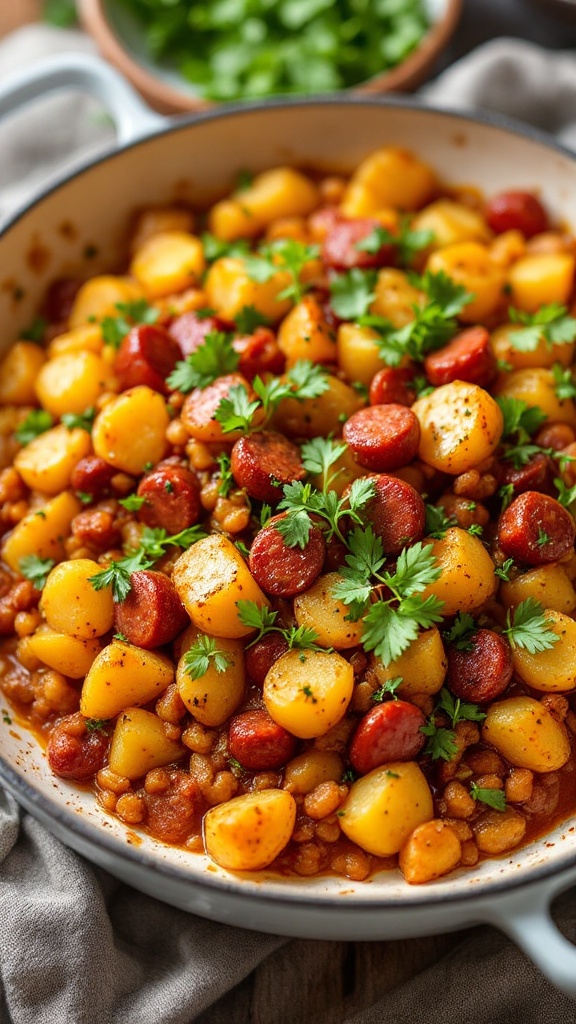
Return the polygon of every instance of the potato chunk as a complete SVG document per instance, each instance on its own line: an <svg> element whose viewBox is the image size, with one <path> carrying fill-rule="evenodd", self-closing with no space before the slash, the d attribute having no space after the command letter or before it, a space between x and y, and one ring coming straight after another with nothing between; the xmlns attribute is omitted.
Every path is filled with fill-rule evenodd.
<svg viewBox="0 0 576 1024"><path fill-rule="evenodd" d="M72 520L81 510L80 502L69 491L65 491L55 497L44 506L29 513L21 520L7 536L2 547L2 558L13 571L19 572L21 558L34 554L40 558L60 561L66 557L62 539L68 535Z"/></svg>
<svg viewBox="0 0 576 1024"><path fill-rule="evenodd" d="M26 341L17 341L7 352L0 363L0 403L4 405L10 404L20 406L33 405L36 401L35 383L36 377L46 359L46 351L35 343Z"/></svg>
<svg viewBox="0 0 576 1024"><path fill-rule="evenodd" d="M232 197L215 204L210 212L209 221L211 231L219 238L230 241L240 237L251 237L258 234L271 223L281 218L303 216L312 212L319 202L318 190L311 180L300 172L290 167L277 167L257 175L248 187L234 193Z"/></svg>
<svg viewBox="0 0 576 1024"><path fill-rule="evenodd" d="M470 612L477 608L494 595L498 582L497 578L494 574L494 564L480 539L457 526L447 530L443 538L432 540L432 554L441 572L440 578L422 590L422 597L425 598L433 594L445 603L440 613L444 616L450 616L460 612Z"/></svg>
<svg viewBox="0 0 576 1024"><path fill-rule="evenodd" d="M576 610L576 591L570 578L564 567L557 563L550 563L530 570L514 579L501 584L499 594L499 601L507 608L514 608L525 600L531 598L537 601L545 608L568 614Z"/></svg>
<svg viewBox="0 0 576 1024"><path fill-rule="evenodd" d="M41 434L20 450L14 460L15 467L28 487L53 496L69 487L72 472L77 462L90 453L92 448L90 434L85 430L79 428L69 429L63 425L59 425Z"/></svg>
<svg viewBox="0 0 576 1024"><path fill-rule="evenodd" d="M435 175L431 167L426 164L406 149L394 146L385 146L368 155L357 168L346 189L342 204L342 210L346 217L360 217L376 213L386 207L399 207L406 210L416 210L430 200L435 189Z"/></svg>
<svg viewBox="0 0 576 1024"><path fill-rule="evenodd" d="M196 638L193 630L187 631L190 639L178 663L176 678L179 693L186 706L195 719L208 727L215 727L223 724L239 705L244 695L245 685L244 653L242 641L218 637L217 650L223 652L229 660L224 671L218 671L214 659L210 659L207 671L195 680L187 670L185 659L186 652Z"/></svg>
<svg viewBox="0 0 576 1024"><path fill-rule="evenodd" d="M321 646L345 649L357 646L360 642L363 627L361 622L348 621L349 607L333 596L332 591L341 578L338 573L329 573L321 576L303 593L296 596L294 600L294 613L298 625L314 629L317 635L316 642Z"/></svg>
<svg viewBox="0 0 576 1024"><path fill-rule="evenodd" d="M509 270L508 280L511 290L511 305L530 313L536 312L540 306L552 303L567 304L572 291L575 265L574 255L564 252L562 253L531 253L516 261Z"/></svg>
<svg viewBox="0 0 576 1024"><path fill-rule="evenodd" d="M576 623L573 618L560 612L549 609L545 611L546 626L559 638L552 648L532 654L524 648L517 647L513 648L513 661L515 670L522 680L535 690L546 692L567 692L576 689Z"/></svg>
<svg viewBox="0 0 576 1024"><path fill-rule="evenodd" d="M141 475L149 463L153 465L162 459L167 449L166 432L170 419L164 398L145 384L127 390L105 406L95 421L92 434L95 453L117 469L132 475Z"/></svg>
<svg viewBox="0 0 576 1024"><path fill-rule="evenodd" d="M69 561L64 561L53 568L48 577L42 595L41 608L48 624L54 630L85 639L93 639L106 633L111 629L114 621L114 607L111 587L106 587L97 591L88 580L102 570L99 564L90 559L74 559Z"/></svg>
<svg viewBox="0 0 576 1024"><path fill-rule="evenodd" d="M319 363L332 363L336 361L337 353L334 333L327 321L319 302L311 296L305 296L287 315L280 325L277 338L279 347L286 357L288 369L301 359Z"/></svg>
<svg viewBox="0 0 576 1024"><path fill-rule="evenodd" d="M285 791L272 789L242 795L210 809L204 817L204 840L207 854L222 867L235 871L254 871L267 867L280 854L291 838L296 816L296 804L293 797Z"/></svg>
<svg viewBox="0 0 576 1024"><path fill-rule="evenodd" d="M116 316L118 312L117 305L131 302L143 298L144 294L140 285L130 278L110 275L101 275L89 279L80 288L75 298L69 318L69 327L73 329L96 320L100 320L108 316Z"/></svg>
<svg viewBox="0 0 576 1024"><path fill-rule="evenodd" d="M447 671L448 664L440 633L437 627L433 627L420 633L400 657L393 661L386 667L381 658L373 657L372 666L379 683L383 684L396 677L402 677L402 683L397 692L401 697L409 700L411 696L417 693L433 695L441 690Z"/></svg>
<svg viewBox="0 0 576 1024"><path fill-rule="evenodd" d="M54 416L60 418L64 413L82 414L86 409L94 407L100 397L105 391L112 390L114 382L109 365L98 355L90 351L73 351L49 359L42 367L36 379L36 393L41 404Z"/></svg>
<svg viewBox="0 0 576 1024"><path fill-rule="evenodd" d="M266 707L271 717L295 736L306 739L324 735L343 718L352 696L354 678L352 666L336 652L304 651L292 649L274 662L264 681L263 696Z"/></svg>
<svg viewBox="0 0 576 1024"><path fill-rule="evenodd" d="M566 763L570 755L570 743L565 729L538 700L527 696L519 696L492 703L482 727L482 740L494 747L514 766L538 772L556 771Z"/></svg>
<svg viewBox="0 0 576 1024"><path fill-rule="evenodd" d="M233 543L222 535L213 534L194 544L180 556L174 567L172 579L181 600L194 624L203 632L211 636L237 638L249 635L253 630L240 621L237 605L238 600L253 601L261 607L268 606L268 602Z"/></svg>
<svg viewBox="0 0 576 1024"><path fill-rule="evenodd" d="M416 762L392 762L375 769L352 784L348 795L342 807L342 814L339 819L342 830L346 836L367 852L379 856L387 856L398 853L410 835L417 826L433 818L433 808L432 795L425 777Z"/></svg>
<svg viewBox="0 0 576 1024"><path fill-rule="evenodd" d="M412 410L418 418L421 430L419 456L422 461L445 473L459 475L474 467L492 455L499 443L503 428L503 418L500 408L488 392L477 385L457 380L437 388L429 395L419 399L412 405Z"/></svg>
<svg viewBox="0 0 576 1024"><path fill-rule="evenodd" d="M199 281L205 268L203 248L200 239L187 232L179 230L173 230L154 234L145 241L135 254L130 270L150 298L154 299L185 290Z"/></svg>
<svg viewBox="0 0 576 1024"><path fill-rule="evenodd" d="M576 407L573 399L560 399L556 392L556 385L552 371L545 368L537 367L516 370L503 375L494 390L495 394L525 401L530 406L537 406L545 414L548 421L567 423L576 428Z"/></svg>
<svg viewBox="0 0 576 1024"><path fill-rule="evenodd" d="M80 710L85 717L99 719L109 719L129 706L145 704L163 692L174 681L174 668L170 659L158 653L144 650L114 639L96 658L84 682L81 695Z"/></svg>
<svg viewBox="0 0 576 1024"><path fill-rule="evenodd" d="M164 723L155 714L136 707L128 707L118 718L112 739L109 760L109 765L112 772L132 780L141 777L154 768L164 766L180 759L186 751L185 747L166 736Z"/></svg>
<svg viewBox="0 0 576 1024"><path fill-rule="evenodd" d="M45 665L73 679L79 679L85 676L102 648L98 640L85 639L54 630L47 624L41 624L35 633L27 638L27 649Z"/></svg>

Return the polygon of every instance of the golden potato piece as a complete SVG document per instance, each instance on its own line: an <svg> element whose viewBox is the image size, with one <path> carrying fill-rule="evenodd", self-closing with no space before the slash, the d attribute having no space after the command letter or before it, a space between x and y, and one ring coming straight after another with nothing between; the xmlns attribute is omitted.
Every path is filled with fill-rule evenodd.
<svg viewBox="0 0 576 1024"><path fill-rule="evenodd" d="M421 430L419 456L422 461L445 473L459 475L474 467L492 455L499 443L503 428L503 418L501 410L490 394L477 385L457 380L439 387L430 394L417 400L412 406L412 410L418 418Z"/></svg>
<svg viewBox="0 0 576 1024"><path fill-rule="evenodd" d="M558 770L566 763L570 755L570 744L566 730L539 701L527 696L517 696L493 703L489 708L482 729L482 740L494 747L514 766L538 772L550 772Z"/></svg>
<svg viewBox="0 0 576 1024"><path fill-rule="evenodd" d="M80 711L86 718L109 719L127 707L144 704L160 695L174 681L174 667L170 659L160 654L142 649L118 640L113 640L97 657L85 679L81 694Z"/></svg>
<svg viewBox="0 0 576 1024"><path fill-rule="evenodd" d="M352 784L348 795L341 809L340 826L345 835L368 853L383 857L398 853L415 828L419 825L433 818L433 808L432 795L426 779L416 762L391 762L375 769Z"/></svg>
<svg viewBox="0 0 576 1024"><path fill-rule="evenodd" d="M89 579L101 571L101 566L93 560L81 558L62 562L53 568L48 577L42 594L41 607L48 625L55 630L73 636L89 639L104 635L111 629L114 621L114 607L111 587L95 590Z"/></svg>
<svg viewBox="0 0 576 1024"><path fill-rule="evenodd" d="M290 794L281 790L271 789L242 795L210 809L204 817L204 838L206 853L222 867L234 871L253 871L265 868L281 853L291 838L296 816L296 803Z"/></svg>
<svg viewBox="0 0 576 1024"><path fill-rule="evenodd" d="M154 465L162 459L167 449L166 432L170 419L164 397L144 384L127 390L107 404L94 422L92 437L95 453L118 470L136 476L144 472L148 465Z"/></svg>
<svg viewBox="0 0 576 1024"><path fill-rule="evenodd" d="M303 651L292 649L276 660L265 678L263 690L264 703L271 717L295 736L306 739L324 735L343 718L351 699L354 681L352 665L335 652Z"/></svg>
<svg viewBox="0 0 576 1024"><path fill-rule="evenodd" d="M118 716L112 739L109 758L109 768L116 774L132 780L140 778L154 768L165 766L180 759L186 752L186 748L179 743L167 737L164 723L157 715L137 707L129 707Z"/></svg>

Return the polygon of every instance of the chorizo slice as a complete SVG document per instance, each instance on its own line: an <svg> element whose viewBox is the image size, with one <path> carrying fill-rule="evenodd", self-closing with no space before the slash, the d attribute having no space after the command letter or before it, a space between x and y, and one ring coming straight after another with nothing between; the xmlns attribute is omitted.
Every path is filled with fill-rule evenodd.
<svg viewBox="0 0 576 1024"><path fill-rule="evenodd" d="M231 756L245 768L251 771L270 771L280 768L293 756L297 742L296 738L284 728L276 723L265 710L253 710L241 713L231 720L229 728L229 748Z"/></svg>
<svg viewBox="0 0 576 1024"><path fill-rule="evenodd" d="M391 403L384 405L377 405L362 409L353 414L345 423L343 429L343 437L353 451L356 461L366 468L376 472L384 473L393 471L407 465L417 455L420 439L420 425L415 413L404 405Z"/></svg>
<svg viewBox="0 0 576 1024"><path fill-rule="evenodd" d="M247 392L250 403L257 397L246 377L239 373L229 373L218 378L204 389L196 388L186 397L181 412L181 420L189 434L194 438L205 443L213 443L232 442L240 436L240 431L224 432L220 423L215 417L215 413L223 400L228 399L233 388L243 387ZM258 421L259 411L254 414L253 422Z"/></svg>
<svg viewBox="0 0 576 1024"><path fill-rule="evenodd" d="M174 319L168 328L169 335L178 344L180 351L179 358L188 356L197 350L204 342L207 335L214 331L221 331L225 329L223 322L213 316L201 317L194 311L189 311Z"/></svg>
<svg viewBox="0 0 576 1024"><path fill-rule="evenodd" d="M485 387L493 381L497 373L497 360L491 345L488 331L482 326L474 326L463 331L442 348L426 356L424 360L424 371L429 382L436 387L459 380Z"/></svg>
<svg viewBox="0 0 576 1024"><path fill-rule="evenodd" d="M51 769L58 777L80 781L91 778L103 767L110 739L103 729L90 730L86 724L86 720L78 711L57 723L50 734L47 747L47 757Z"/></svg>
<svg viewBox="0 0 576 1024"><path fill-rule="evenodd" d="M542 565L559 560L574 550L575 525L571 514L556 499L536 491L525 491L513 500L501 515L498 523L497 536L499 546L506 556L511 557L516 561L533 566Z"/></svg>
<svg viewBox="0 0 576 1024"><path fill-rule="evenodd" d="M363 511L364 521L372 525L374 531L382 540L385 554L389 556L398 556L403 548L420 540L424 536L426 516L426 508L423 500L416 490L404 480L386 474L382 474L372 478L376 493L366 504Z"/></svg>
<svg viewBox="0 0 576 1024"><path fill-rule="evenodd" d="M95 455L89 455L79 460L71 474L70 485L73 490L84 494L89 494L94 501L100 500L110 495L112 488L111 481L117 470L100 457Z"/></svg>
<svg viewBox="0 0 576 1024"><path fill-rule="evenodd" d="M235 338L233 342L233 348L239 355L239 370L247 379L251 380L257 375L261 377L265 374L281 375L285 369L286 359L279 347L274 332L265 327L258 327L252 334Z"/></svg>
<svg viewBox="0 0 576 1024"><path fill-rule="evenodd" d="M425 716L416 706L405 701L395 700L376 706L362 718L352 739L349 752L350 761L355 771L363 775L388 762L413 760L424 746L426 739L421 729L426 723Z"/></svg>
<svg viewBox="0 0 576 1024"><path fill-rule="evenodd" d="M140 481L137 491L137 495L146 499L137 513L140 521L153 528L164 528L170 535L179 533L198 522L202 514L199 483L193 473L184 466L160 463Z"/></svg>
<svg viewBox="0 0 576 1024"><path fill-rule="evenodd" d="M114 372L119 381L121 390L143 385L147 386L163 394L170 393L165 380L173 370L181 355L179 346L163 327L152 325L139 325L131 329L120 345L114 366Z"/></svg>
<svg viewBox="0 0 576 1024"><path fill-rule="evenodd" d="M504 460L500 463L499 486L512 485L514 496L529 490L554 495L554 486L553 481L555 474L554 464L548 456L543 453L538 453L524 465L516 468L510 463Z"/></svg>
<svg viewBox="0 0 576 1024"><path fill-rule="evenodd" d="M398 404L407 406L411 406L416 399L417 395L413 382L415 373L408 367L384 367L375 374L370 385L369 394L369 401L370 405Z"/></svg>
<svg viewBox="0 0 576 1024"><path fill-rule="evenodd" d="M527 239L549 229L549 218L547 212L541 202L533 193L522 191L510 191L497 194L486 203L484 214L487 222L492 231L498 234L512 230L520 231Z"/></svg>
<svg viewBox="0 0 576 1024"><path fill-rule="evenodd" d="M326 547L322 531L313 525L305 548L289 547L276 527L276 523L280 517L276 518L268 524L256 535L250 550L249 563L250 570L260 587L269 594L280 597L293 597L309 588L322 571Z"/></svg>
<svg viewBox="0 0 576 1024"><path fill-rule="evenodd" d="M234 445L231 455L231 469L238 486L244 487L251 497L270 504L276 504L281 500L283 486L297 480L302 480L306 475L298 446L280 434L267 430L238 439Z"/></svg>
<svg viewBox="0 0 576 1024"><path fill-rule="evenodd" d="M467 702L482 704L493 700L505 691L512 677L513 671L513 661L511 648L505 638L489 629L478 629L473 635L465 648L459 649L454 645L447 646L448 669L445 686L456 696Z"/></svg>
<svg viewBox="0 0 576 1024"><path fill-rule="evenodd" d="M374 218L355 218L355 219L337 221L330 229L323 240L321 255L323 263L331 269L342 271L356 267L363 268L371 268L395 265L396 247L391 243L384 243L373 252L357 247L376 230L383 226Z"/></svg>
<svg viewBox="0 0 576 1024"><path fill-rule="evenodd" d="M263 686L265 678L275 661L289 649L286 639L279 633L272 632L267 634L250 646L245 651L245 668L249 678L258 685Z"/></svg>
<svg viewBox="0 0 576 1024"><path fill-rule="evenodd" d="M147 650L151 650L169 643L189 624L189 619L171 580L161 572L150 570L141 570L130 574L131 589L124 601L114 604L114 624L117 631L123 634L130 643Z"/></svg>

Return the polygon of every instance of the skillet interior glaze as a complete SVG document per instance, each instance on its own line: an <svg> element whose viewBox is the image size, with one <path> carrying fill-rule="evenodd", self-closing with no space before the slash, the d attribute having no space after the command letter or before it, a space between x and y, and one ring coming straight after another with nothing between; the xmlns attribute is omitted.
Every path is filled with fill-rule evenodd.
<svg viewBox="0 0 576 1024"><path fill-rule="evenodd" d="M125 139L134 142L78 171L16 216L0 236L0 336L5 347L30 320L50 280L69 273L90 275L119 266L131 213L135 207L180 198L204 205L222 194L240 170L254 171L284 163L345 171L380 144L395 143L413 149L449 182L479 184L487 194L509 188L538 190L553 214L576 226L576 158L544 137L502 123L420 108L403 102L340 97L218 109L191 120L164 123L147 111L116 74L98 61L71 57L5 87L0 96L0 115L51 86L79 82L109 103ZM334 878L286 880L263 873L256 876L229 874L203 857L172 848L131 831L101 809L90 794L53 777L34 738L15 722L0 721L0 779L22 804L64 842L134 886L165 901L213 919L260 930L311 938L376 939L436 933L487 920L500 926L515 938L557 985L576 994L576 950L555 929L546 910L552 897L576 881L576 817L513 855L489 860L428 885L409 887L397 872L386 872L364 884ZM151 127L155 135L138 138Z"/></svg>

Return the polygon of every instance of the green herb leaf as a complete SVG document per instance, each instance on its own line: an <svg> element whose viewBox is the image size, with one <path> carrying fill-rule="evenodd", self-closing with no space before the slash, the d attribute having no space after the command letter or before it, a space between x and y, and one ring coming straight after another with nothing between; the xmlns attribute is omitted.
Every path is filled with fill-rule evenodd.
<svg viewBox="0 0 576 1024"><path fill-rule="evenodd" d="M36 590L42 590L46 583L48 575L55 564L55 560L49 558L43 559L34 554L22 557L19 562L19 570L22 576L32 582Z"/></svg>
<svg viewBox="0 0 576 1024"><path fill-rule="evenodd" d="M139 299L129 302L115 304L119 314L115 317L104 317L101 322L102 335L105 342L117 350L126 336L133 327L142 324L154 324L158 319L160 311L149 305L145 299Z"/></svg>
<svg viewBox="0 0 576 1024"><path fill-rule="evenodd" d="M375 703L380 703L384 701L386 697L390 696L394 700L398 700L399 698L396 693L397 689L402 685L403 677L399 676L395 676L387 680L377 689L371 694L371 700Z"/></svg>
<svg viewBox="0 0 576 1024"><path fill-rule="evenodd" d="M128 511L137 511L146 503L146 499L144 496L140 496L134 493L122 499L119 499L119 504Z"/></svg>
<svg viewBox="0 0 576 1024"><path fill-rule="evenodd" d="M231 467L231 460L229 455L224 452L217 456L217 461L219 469L219 473L220 481L217 492L219 496L226 497L235 486L235 482Z"/></svg>
<svg viewBox="0 0 576 1024"><path fill-rule="evenodd" d="M39 344L43 342L45 333L48 323L46 319L42 317L36 317L29 326L21 330L19 334L19 338Z"/></svg>
<svg viewBox="0 0 576 1024"><path fill-rule="evenodd" d="M61 416L61 422L66 426L68 430L81 429L91 433L97 410L93 407L85 409L83 413L79 414L66 413Z"/></svg>
<svg viewBox="0 0 576 1024"><path fill-rule="evenodd" d="M236 314L235 321L235 325L238 332L242 335L251 335L259 326L269 326L270 320L258 311L254 305L246 305Z"/></svg>
<svg viewBox="0 0 576 1024"><path fill-rule="evenodd" d="M566 307L557 303L542 306L533 314L512 308L508 310L511 323L526 325L518 330L510 331L509 339L511 346L522 352L530 352L535 351L543 337L549 349L554 344L561 344L570 343L576 339L576 319L568 315L568 311Z"/></svg>
<svg viewBox="0 0 576 1024"><path fill-rule="evenodd" d="M119 560L111 562L108 567L88 579L94 589L98 591L110 586L112 590L113 597L116 602L124 601L131 589L131 577L132 573L150 568L153 564L153 560L147 558L143 550L139 549L136 553Z"/></svg>
<svg viewBox="0 0 576 1024"><path fill-rule="evenodd" d="M549 627L543 606L531 597L517 605L512 617L510 609L507 613L507 627L503 632L507 636L511 646L527 650L531 655L552 648L561 638Z"/></svg>
<svg viewBox="0 0 576 1024"><path fill-rule="evenodd" d="M450 630L442 634L447 642L452 644L457 650L472 650L473 648L471 641L477 629L475 621L468 613L459 612L456 617Z"/></svg>
<svg viewBox="0 0 576 1024"><path fill-rule="evenodd" d="M482 802L494 809L503 812L506 808L506 801L504 791L499 789L491 788L478 787L476 783L472 782L470 788L470 794L474 800Z"/></svg>
<svg viewBox="0 0 576 1024"><path fill-rule="evenodd" d="M195 680L205 675L212 663L217 673L224 673L233 662L231 653L219 647L216 638L203 634L199 634L195 641L184 655L183 663L185 672Z"/></svg>
<svg viewBox="0 0 576 1024"><path fill-rule="evenodd" d="M561 478L554 478L554 484L558 492L557 499L564 507L569 508L576 500L576 485L571 487L567 487Z"/></svg>
<svg viewBox="0 0 576 1024"><path fill-rule="evenodd" d="M447 530L456 525L456 520L454 516L446 516L444 509L440 506L433 505L425 503L426 512L425 531L426 536L437 539L443 539Z"/></svg>
<svg viewBox="0 0 576 1024"><path fill-rule="evenodd" d="M99 719L85 718L84 723L89 732L100 731L105 731L109 723L109 720Z"/></svg>
<svg viewBox="0 0 576 1024"><path fill-rule="evenodd" d="M367 314L370 306L375 298L375 288L377 280L377 272L373 270L362 270L358 268L353 268L345 273L337 275L330 283L331 303L334 312L341 320L358 320Z"/></svg>
<svg viewBox="0 0 576 1024"><path fill-rule="evenodd" d="M510 571L514 564L513 558L508 558L503 562L501 566L494 569L494 574L503 581L508 582L510 578Z"/></svg>
<svg viewBox="0 0 576 1024"><path fill-rule="evenodd" d="M481 722L486 718L486 714L475 704L463 702L458 698L455 699L448 689L444 687L441 691L439 701L434 712L441 711L447 714L451 721L452 728L454 729L460 720L464 720L477 722Z"/></svg>
<svg viewBox="0 0 576 1024"><path fill-rule="evenodd" d="M560 363L554 363L551 369L553 375L555 392L560 401L576 399L576 381L574 378L572 368L564 368Z"/></svg>
<svg viewBox="0 0 576 1024"><path fill-rule="evenodd" d="M420 731L428 738L428 742L422 753L429 755L433 760L442 759L449 761L458 753L458 745L456 742L455 734L453 730L437 725L432 717L425 726L422 726Z"/></svg>
<svg viewBox="0 0 576 1024"><path fill-rule="evenodd" d="M228 242L217 238L211 234L206 232L201 235L201 239L204 255L207 263L211 263L223 257L242 258L248 254L250 250L248 241L244 239L240 239Z"/></svg>
<svg viewBox="0 0 576 1024"><path fill-rule="evenodd" d="M403 266L409 266L412 262L417 253L430 246L434 241L434 235L432 231L424 230L412 230L409 217L403 217L400 223L398 233L393 233L380 226L375 227L367 236L359 241L356 245L357 251L363 251L376 255L384 245L391 245L396 249L399 263Z"/></svg>
<svg viewBox="0 0 576 1024"><path fill-rule="evenodd" d="M304 467L308 473L322 477L324 491L330 487L339 472L330 475L330 469L347 450L348 446L345 442L338 442L334 440L322 437L317 437L304 443L301 448L302 460Z"/></svg>
<svg viewBox="0 0 576 1024"><path fill-rule="evenodd" d="M39 410L32 410L19 425L15 432L15 437L19 444L24 445L28 444L43 433L51 429L54 424L54 418L47 410L41 409Z"/></svg>
<svg viewBox="0 0 576 1024"><path fill-rule="evenodd" d="M178 361L174 369L168 377L166 383L169 388L186 394L196 388L205 388L214 382L218 377L234 372L238 367L240 356L234 349L232 335L217 331L210 331L206 336L202 344L184 360Z"/></svg>

